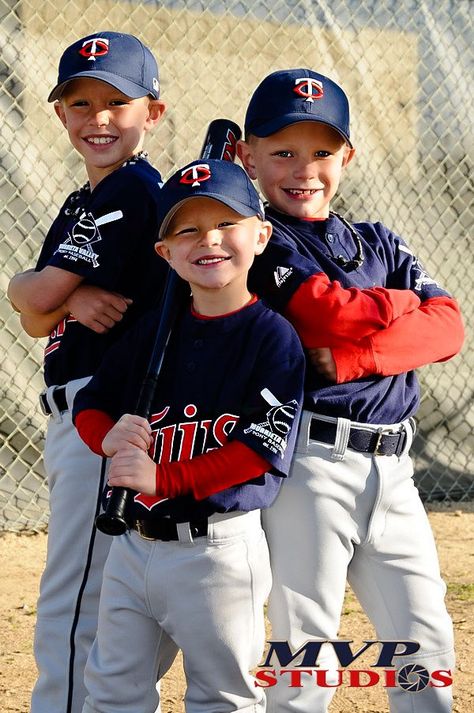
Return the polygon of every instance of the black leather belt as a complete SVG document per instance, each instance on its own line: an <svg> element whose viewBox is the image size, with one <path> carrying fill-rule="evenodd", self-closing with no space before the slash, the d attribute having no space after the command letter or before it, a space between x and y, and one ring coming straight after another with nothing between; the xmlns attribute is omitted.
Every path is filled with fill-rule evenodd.
<svg viewBox="0 0 474 713"><path fill-rule="evenodd" d="M177 523L167 518L163 518L155 520L136 520L131 524L131 528L139 533L139 535L145 539L167 541L178 541L179 537ZM189 523L190 532L193 538L207 536L208 528L208 520L206 519L191 521Z"/></svg>
<svg viewBox="0 0 474 713"><path fill-rule="evenodd" d="M384 432L375 430L371 431L351 426L349 438L347 447L358 452L368 453L380 456L402 455L407 439L407 432L403 426L400 431L394 433ZM335 444L337 425L336 423L328 423L315 418L311 421L309 433L311 439L317 441L330 444Z"/></svg>
<svg viewBox="0 0 474 713"><path fill-rule="evenodd" d="M54 403L60 413L70 410L69 409L66 396L66 386L59 386L54 388L49 397ZM46 393L42 393L40 396L40 404L43 411L46 415L52 415L52 409L48 401Z"/></svg>

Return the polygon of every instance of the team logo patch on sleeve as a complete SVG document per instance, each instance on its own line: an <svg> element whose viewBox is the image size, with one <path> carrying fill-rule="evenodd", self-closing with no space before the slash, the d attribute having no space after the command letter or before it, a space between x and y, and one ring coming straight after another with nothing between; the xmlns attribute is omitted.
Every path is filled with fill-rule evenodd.
<svg viewBox="0 0 474 713"><path fill-rule="evenodd" d="M412 252L409 248L403 245L399 245L399 250L412 258L412 264L411 269L413 277L413 290L420 292L424 286L433 285L439 288L438 282L429 276L419 259Z"/></svg>
<svg viewBox="0 0 474 713"><path fill-rule="evenodd" d="M413 271L416 276L415 280L414 289L416 291L421 291L424 286L430 285L434 285L435 287L439 287L437 281L430 277L420 262L416 257L415 259L412 268Z"/></svg>
<svg viewBox="0 0 474 713"><path fill-rule="evenodd" d="M287 440L292 428L297 413L298 405L296 399L286 403L280 403L272 393L267 389L263 389L261 394L265 400L271 407L267 412L265 421L258 423L252 423L248 428L244 430L244 434L251 434L263 442L262 444L270 451L278 455L283 459L287 444Z"/></svg>
<svg viewBox="0 0 474 713"><path fill-rule="evenodd" d="M123 212L119 210L107 214L96 219L92 214L83 212L79 217L77 221L72 227L65 242L60 244L55 253L61 254L67 259L74 262L81 261L85 263L90 264L95 268L99 266L98 255L91 246L102 240L99 228L101 226L118 220L123 217Z"/></svg>

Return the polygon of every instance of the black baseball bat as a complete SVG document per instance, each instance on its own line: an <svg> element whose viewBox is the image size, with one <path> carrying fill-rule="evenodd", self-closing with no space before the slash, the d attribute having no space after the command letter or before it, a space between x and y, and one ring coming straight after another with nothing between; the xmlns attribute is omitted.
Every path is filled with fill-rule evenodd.
<svg viewBox="0 0 474 713"><path fill-rule="evenodd" d="M166 348L179 312L185 300L185 296L189 296L189 286L170 268L167 276L160 307L160 319L146 374L142 383L135 410L135 414L149 419L156 386L163 362ZM202 159L218 159L231 161L235 159L237 142L241 135L240 127L235 123L227 119L217 119L210 122L200 155ZM105 511L96 518L96 526L103 533L114 536L124 534L130 527L131 518L130 513L136 491L122 487L113 487Z"/></svg>

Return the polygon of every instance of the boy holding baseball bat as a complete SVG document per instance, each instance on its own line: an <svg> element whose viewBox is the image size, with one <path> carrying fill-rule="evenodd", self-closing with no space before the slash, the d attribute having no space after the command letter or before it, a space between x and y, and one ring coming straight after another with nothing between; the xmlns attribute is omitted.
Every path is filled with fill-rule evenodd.
<svg viewBox="0 0 474 713"><path fill-rule="evenodd" d="M247 288L247 274L256 254L262 253L272 232L257 193L244 171L231 162L199 159L176 172L162 187L159 214L161 226L156 250L191 288L192 296L172 333L157 384L149 420L130 414L151 349L159 315L152 311L112 349L91 381L77 396L73 416L80 434L94 451L112 458L108 484L137 490L130 519L131 531L114 539L104 573L97 637L86 668L87 696L84 713L119 710L125 713L154 713L158 700L155 686L160 648L171 640L183 653L187 689L185 699L187 713L224 713L232 711L265 711L265 697L249 673L262 656L265 635L263 609L271 581L266 541L260 523L260 509L270 506L288 469L296 435L304 378L304 356L297 335L287 321L263 305Z"/></svg>
<svg viewBox="0 0 474 713"><path fill-rule="evenodd" d="M84 699L83 669L96 631L98 603L103 567L111 539L96 530L95 522L105 481L105 460L92 453L79 438L70 418L74 395L93 375L110 345L155 301L165 280L166 270L153 251L157 227L156 214L161 178L143 151L145 136L159 123L166 107L160 99L158 67L153 54L137 37L108 31L95 33L75 42L64 51L59 64L58 82L48 97L72 144L84 160L88 183L68 197L48 233L35 268L14 276L9 286L9 296L26 331L33 337L50 336L45 351L44 372L46 388L39 399L44 413L49 415L44 457L50 492L50 510L47 561L41 583L35 640L35 654L39 675L33 694L31 713L80 713Z"/></svg>

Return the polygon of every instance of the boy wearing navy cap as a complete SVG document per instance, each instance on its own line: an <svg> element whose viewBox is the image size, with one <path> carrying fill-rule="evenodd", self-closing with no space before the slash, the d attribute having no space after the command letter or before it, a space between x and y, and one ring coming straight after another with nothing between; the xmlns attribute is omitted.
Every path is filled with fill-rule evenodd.
<svg viewBox="0 0 474 713"><path fill-rule="evenodd" d="M355 156L349 129L349 102L343 90L333 80L306 68L273 72L257 87L249 103L245 121L246 139L239 145L239 154L250 176L257 180L269 204L267 215L274 229L267 251L254 262L250 285L293 323L308 354L305 401L292 470L272 508L265 512L264 522L271 553L273 584L269 607L273 639L287 641L295 652L310 640L336 640L347 578L376 630L378 640L415 641L415 646L401 644L394 659L398 684L387 689L392 713L446 713L451 710L450 676L454 663L452 625L444 603L445 585L441 579L434 540L424 508L412 480L413 466L409 454L420 393L414 369L428 363L447 360L459 351L464 336L457 302L430 277L402 239L380 223L350 223L329 209L345 168ZM268 689L269 711L325 712L341 676L329 649L318 658L319 667L333 671L332 687L318 687L313 681L296 689L280 683ZM418 663L429 672L446 671L443 685L426 685L426 676L414 696L402 689L403 677L418 676Z"/></svg>
<svg viewBox="0 0 474 713"><path fill-rule="evenodd" d="M14 276L9 287L9 297L21 316L22 325L31 336L50 336L45 351L44 371L46 388L41 395L41 407L49 416L44 457L50 492L50 511L47 563L41 582L34 651L39 673L32 699L32 713L80 713L85 695L82 671L95 634L102 569L111 540L97 531L94 525L105 477L105 461L88 451L71 422L72 403L77 390L87 382L98 367L106 350L156 299L167 272L152 250L157 230L156 212L161 176L150 164L143 150L145 136L160 120L166 107L159 97L158 65L152 53L139 39L127 34L105 31L80 39L65 50L59 64L58 82L48 97L74 146L84 160L88 183L67 198L48 233L35 268Z"/></svg>
<svg viewBox="0 0 474 713"><path fill-rule="evenodd" d="M130 414L153 345L159 314L151 312L109 352L95 376L76 398L73 417L80 434L95 452L112 457L108 483L136 490L130 532L114 539L105 568L97 635L86 669L87 696L84 712L154 713L157 704L156 673L162 647L170 641L182 649L187 686L185 701L187 713L265 711L265 698L249 672L261 659L265 637L263 607L271 582L267 547L260 521L260 510L271 505L291 462L303 390L304 357L299 340L290 323L263 305L247 288L247 272L255 257L263 251L272 232L257 193L243 169L227 161L198 160L177 171L162 188L159 212L160 232L156 250L191 287L192 297L172 334L156 388L149 420Z"/></svg>

